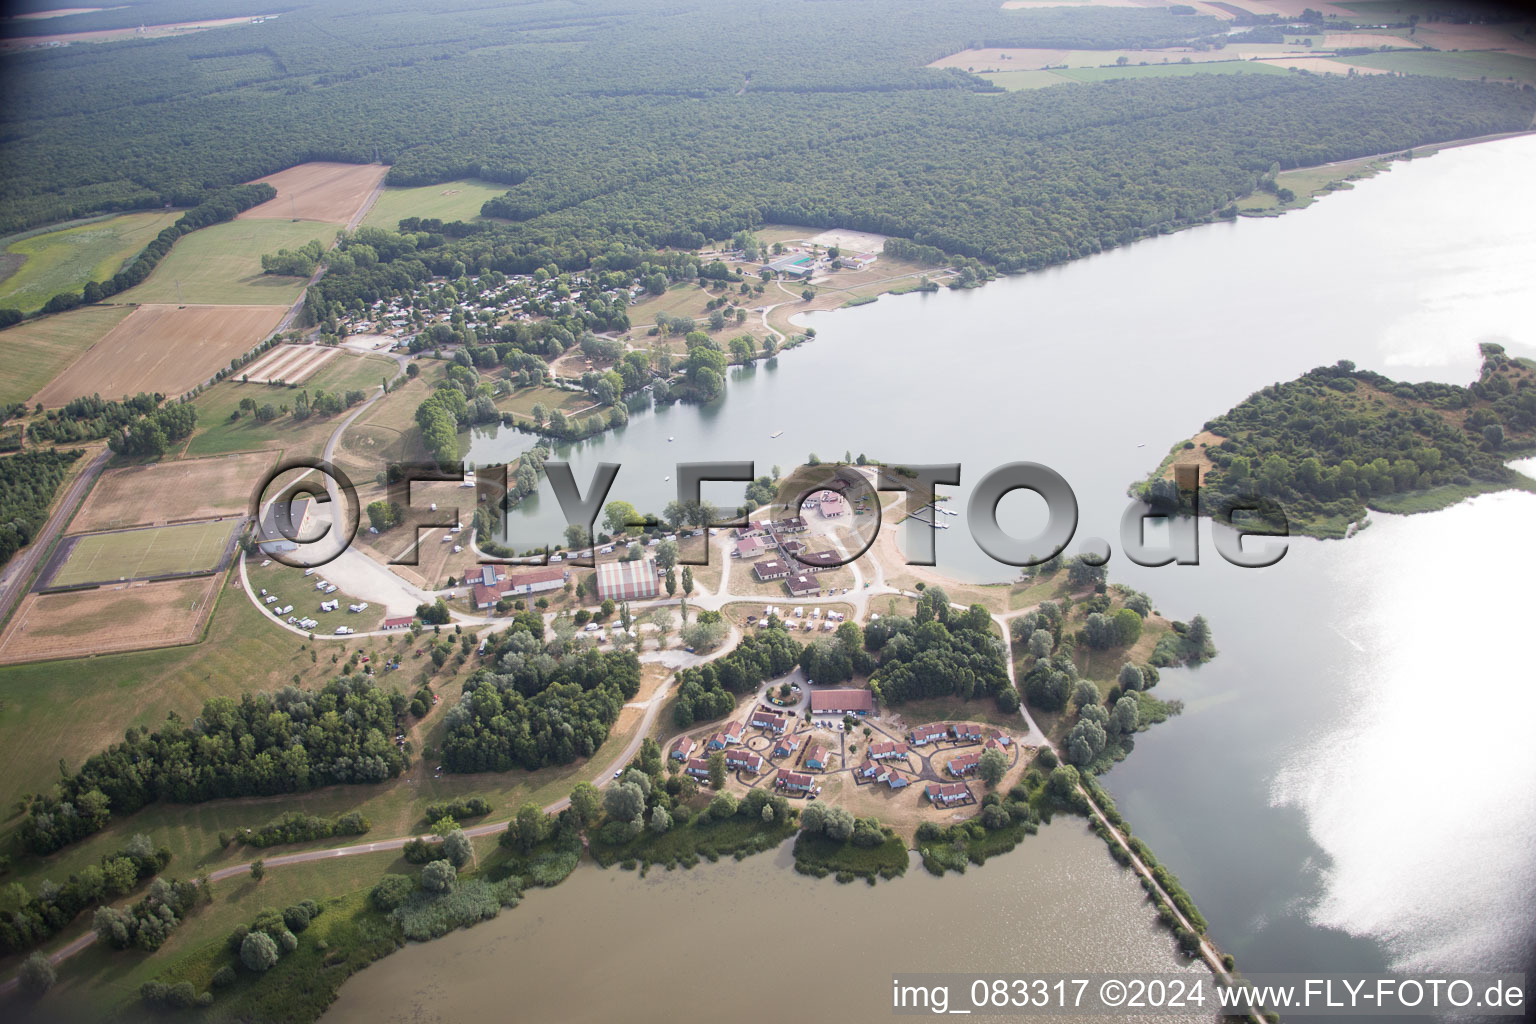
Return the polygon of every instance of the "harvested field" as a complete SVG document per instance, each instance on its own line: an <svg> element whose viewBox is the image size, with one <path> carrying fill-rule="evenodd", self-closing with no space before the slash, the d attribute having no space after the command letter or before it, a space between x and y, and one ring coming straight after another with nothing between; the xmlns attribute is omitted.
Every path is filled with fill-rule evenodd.
<svg viewBox="0 0 1536 1024"><path fill-rule="evenodd" d="M0 39L0 51L6 51L59 44L112 42L129 39L145 39L184 34L210 29L249 24L253 16L247 15L240 17L183 22L127 28L109 29L37 36L19 36Z"/></svg>
<svg viewBox="0 0 1536 1024"><path fill-rule="evenodd" d="M66 539L44 569L45 587L54 588L200 572L217 568L228 550L231 537L240 520L225 519L179 525L80 535Z"/></svg>
<svg viewBox="0 0 1536 1024"><path fill-rule="evenodd" d="M26 595L0 639L0 665L195 643L213 605L221 577L216 575L191 579L115 585L70 593Z"/></svg>
<svg viewBox="0 0 1536 1024"><path fill-rule="evenodd" d="M325 162L315 162L298 165L256 180L273 185L278 191L277 197L240 214L237 219L313 220L345 225L354 218L388 171L389 167L379 164L362 165Z"/></svg>
<svg viewBox="0 0 1536 1024"><path fill-rule="evenodd" d="M1136 50L1074 50L1034 48L970 49L942 58L927 66L938 68L956 67L980 74L1059 68L1137 67L1142 66L1177 65L1186 60L1192 63L1229 62L1257 57L1261 60L1292 55L1311 56L1312 50L1280 44L1246 44L1222 49L1201 51L1177 47ZM1127 65L1118 65L1117 60L1126 57Z"/></svg>
<svg viewBox="0 0 1536 1024"><path fill-rule="evenodd" d="M1417 38L1380 33L1356 32L1328 32L1323 37L1323 45L1328 49L1335 49L1343 47L1362 47L1423 48Z"/></svg>
<svg viewBox="0 0 1536 1024"><path fill-rule="evenodd" d="M252 492L276 459L274 452L253 452L234 456L173 461L108 470L96 483L84 505L69 526L78 533L153 524L163 525L175 520L202 519L242 514L248 510Z"/></svg>
<svg viewBox="0 0 1536 1024"><path fill-rule="evenodd" d="M1293 70L1304 71L1316 74L1331 74L1348 75L1352 66L1341 59L1337 60L1325 57L1297 57L1273 61L1267 61L1262 63L1277 70ZM1382 69L1358 67L1354 70L1359 74L1376 74L1389 73Z"/></svg>
<svg viewBox="0 0 1536 1024"><path fill-rule="evenodd" d="M1468 79L1508 80L1536 83L1536 60L1499 51L1434 52L1428 51L1400 51L1360 57L1340 58L1345 62L1362 70L1372 69L1409 74Z"/></svg>
<svg viewBox="0 0 1536 1024"><path fill-rule="evenodd" d="M82 308L22 323L0 332L0 356L6 369L0 376L0 403L26 401L52 381L83 353L99 341L132 312L128 307L95 306Z"/></svg>
<svg viewBox="0 0 1536 1024"><path fill-rule="evenodd" d="M337 354L338 349L311 345L282 345L273 348L254 363L241 371L241 377L257 383L283 382L292 384L301 383Z"/></svg>
<svg viewBox="0 0 1536 1024"><path fill-rule="evenodd" d="M75 398L96 394L115 397L151 391L175 397L206 381L234 358L252 349L276 327L287 309L276 306L185 306L152 304L140 306L108 332L54 380L35 395L33 400L47 407L60 407Z"/></svg>
<svg viewBox="0 0 1536 1024"><path fill-rule="evenodd" d="M1181 63L1099 68L1074 68L1045 72L1066 81L1081 82L1096 82L1113 80L1187 76L1201 74L1286 74L1286 68L1315 58L1297 58L1279 62L1230 60L1226 61L1204 61L1188 64ZM1332 70L1340 71L1337 65Z"/></svg>

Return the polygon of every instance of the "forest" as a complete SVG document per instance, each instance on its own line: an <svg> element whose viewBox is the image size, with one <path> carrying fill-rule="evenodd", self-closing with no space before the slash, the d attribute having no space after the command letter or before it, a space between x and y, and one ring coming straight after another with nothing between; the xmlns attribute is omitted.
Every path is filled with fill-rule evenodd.
<svg viewBox="0 0 1536 1024"><path fill-rule="evenodd" d="M0 459L0 566L4 565L20 548L27 545L46 520L49 507L71 464L83 454L83 450L38 449L34 448Z"/></svg>
<svg viewBox="0 0 1536 1024"><path fill-rule="evenodd" d="M968 700L990 695L1004 713L1018 710L1019 698L1008 676L1002 643L991 631L991 615L979 604L961 612L953 609L946 594L939 587L925 587L911 618L888 614L864 629L865 645L879 656L879 666L869 683L881 704L897 705L908 699L954 695Z"/></svg>
<svg viewBox="0 0 1536 1024"><path fill-rule="evenodd" d="M390 740L408 703L404 694L386 692L367 676L342 676L315 692L288 686L276 692L210 699L190 726L174 716L158 731L130 727L123 742L90 757L77 772L66 775L50 794L33 796L19 832L24 845L34 853L46 854L102 829L113 814L128 815L157 800L192 804L213 799L301 792L328 785L375 783L397 776L408 766L405 754Z"/></svg>
<svg viewBox="0 0 1536 1024"><path fill-rule="evenodd" d="M1445 487L1517 486L1522 479L1505 464L1509 458L1536 448L1536 363L1509 357L1500 345L1489 343L1480 346L1484 359L1479 380L1465 387L1437 382L1407 383L1356 368L1348 360L1312 370L1294 380L1261 389L1204 427L1220 441L1200 449L1210 463L1202 481L1201 513L1230 514L1231 509L1266 502L1277 504L1291 524L1305 527L1318 518L1341 517L1344 522L1361 520L1367 507L1399 495ZM1159 473L1140 490L1155 506L1190 508L1190 497ZM1176 448L1169 461L1198 447L1192 439Z"/></svg>
<svg viewBox="0 0 1536 1024"><path fill-rule="evenodd" d="M639 691L640 665L634 653L578 651L559 656L546 652L541 639L528 630L515 630L505 639L492 669L481 669L464 681L462 700L446 713L443 764L451 772L507 771L515 767L529 769L563 764L593 754L605 740L624 703Z"/></svg>
<svg viewBox="0 0 1536 1024"><path fill-rule="evenodd" d="M872 230L1012 269L1044 266L1217 214L1269 171L1527 126L1536 95L1501 86L1414 77L1190 76L1004 93L969 73L923 66L969 46L1146 47L1211 37L1222 28L1214 19L1162 9L1089 7L1006 12L988 0L724 5L678 0L643 7L607 0L580 5L487 5L430 15L401 0L297 3L273 21L164 39L24 52L13 57L5 161L0 170L0 230L13 230L96 210L196 203L209 191L308 160L387 161L392 184L428 184L470 175L509 186L484 212L512 222L451 241L457 257L473 269L506 265L508 253L548 249L565 253L564 268L618 243L688 248L768 221ZM52 20L57 29L127 16L101 12ZM139 24L162 20L153 1L131 9ZM183 17L187 0L169 0L164 18Z"/></svg>

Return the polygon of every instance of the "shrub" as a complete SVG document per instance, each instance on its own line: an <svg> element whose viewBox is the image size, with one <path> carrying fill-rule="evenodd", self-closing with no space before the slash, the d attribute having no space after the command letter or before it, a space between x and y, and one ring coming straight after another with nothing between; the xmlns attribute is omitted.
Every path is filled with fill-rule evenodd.
<svg viewBox="0 0 1536 1024"><path fill-rule="evenodd" d="M401 874L385 874L370 892L370 900L375 908L382 912L389 912L401 905L414 893L416 886L412 878Z"/></svg>
<svg viewBox="0 0 1536 1024"><path fill-rule="evenodd" d="M456 870L450 861L444 859L431 861L422 869L421 880L422 888L429 892L440 893L451 892L455 887L457 875Z"/></svg>
<svg viewBox="0 0 1536 1024"><path fill-rule="evenodd" d="M264 932L255 931L247 934L241 944L240 957L242 964L252 972L263 973L277 964L279 957L278 944Z"/></svg>
<svg viewBox="0 0 1536 1024"><path fill-rule="evenodd" d="M24 961L18 975L19 986L22 992L33 997L41 996L56 982L56 973L50 959L42 952L35 952Z"/></svg>
<svg viewBox="0 0 1536 1024"><path fill-rule="evenodd" d="M284 923L291 932L298 933L303 931L310 925L310 914L307 908L297 905L286 908L283 912Z"/></svg>
<svg viewBox="0 0 1536 1024"><path fill-rule="evenodd" d="M215 972L211 980L212 986L218 988L226 987L234 983L237 977L232 967L228 965L224 965Z"/></svg>

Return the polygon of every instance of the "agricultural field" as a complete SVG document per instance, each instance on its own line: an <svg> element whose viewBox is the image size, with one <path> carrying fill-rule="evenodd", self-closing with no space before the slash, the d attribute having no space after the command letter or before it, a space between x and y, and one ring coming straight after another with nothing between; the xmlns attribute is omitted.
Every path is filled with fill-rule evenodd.
<svg viewBox="0 0 1536 1024"><path fill-rule="evenodd" d="M328 246L338 230L334 223L261 219L239 219L209 226L182 237L144 282L114 298L116 302L251 305L292 305L301 295L306 283L302 278L263 274L260 256L283 249L296 249L315 239Z"/></svg>
<svg viewBox="0 0 1536 1024"><path fill-rule="evenodd" d="M400 220L407 217L427 219L475 221L481 220L480 209L487 200L505 194L510 186L470 179L414 188L385 188L364 218L363 226L396 230Z"/></svg>
<svg viewBox="0 0 1536 1024"><path fill-rule="evenodd" d="M105 336L133 311L129 306L98 306L82 308L22 323L0 332L0 359L4 362L5 372L0 375L0 403L27 401L52 381L83 353Z"/></svg>
<svg viewBox="0 0 1536 1024"><path fill-rule="evenodd" d="M337 348L299 345L281 345L270 350L255 362L243 368L239 375L242 380L259 383L283 382L292 384L301 383L316 372L338 352Z"/></svg>
<svg viewBox="0 0 1536 1024"><path fill-rule="evenodd" d="M108 279L181 215L179 211L158 211L110 217L58 230L36 233L9 243L0 257L0 308L15 308L27 313L39 309L56 294L80 290L87 282Z"/></svg>
<svg viewBox="0 0 1536 1024"><path fill-rule="evenodd" d="M320 221L342 226L349 225L387 173L388 166L376 164L361 165L325 162L314 162L295 166L257 180L273 185L279 193L276 197L239 214L237 220L279 220Z"/></svg>
<svg viewBox="0 0 1536 1024"><path fill-rule="evenodd" d="M1468 79L1486 78L1491 81L1510 80L1536 84L1536 59L1495 51L1430 52L1424 51L1383 53L1358 57L1339 58L1341 63L1399 73Z"/></svg>
<svg viewBox="0 0 1536 1024"><path fill-rule="evenodd" d="M140 306L119 322L34 397L46 407L58 407L75 398L94 394L115 397L146 392L177 396L206 381L235 358L253 349L275 329L287 309L279 306L182 306L154 304Z"/></svg>
<svg viewBox="0 0 1536 1024"><path fill-rule="evenodd" d="M70 526L77 533L151 524L164 524L173 519L202 519L246 513L251 503L251 492L276 459L272 452L255 452L226 457L172 461L110 469L99 478Z"/></svg>
<svg viewBox="0 0 1536 1024"><path fill-rule="evenodd" d="M198 428L180 455L186 458L262 449L277 449L290 456L319 456L328 437L346 413L335 416L313 416L298 422L285 412L265 424L246 412L232 420L242 398L250 397L260 404L292 408L300 388L249 383L228 379L203 392L194 401L198 415ZM372 397L383 379L393 379L399 371L394 361L388 357L341 354L324 365L304 386L312 399L318 391L339 392L362 390Z"/></svg>
<svg viewBox="0 0 1536 1024"><path fill-rule="evenodd" d="M198 639L213 603L221 577L217 576L122 584L75 592L27 595L0 637L0 665L189 644Z"/></svg>
<svg viewBox="0 0 1536 1024"><path fill-rule="evenodd" d="M223 520L87 534L68 538L51 560L52 575L47 580L47 587L61 587L200 572L216 568L223 559L238 520Z"/></svg>
<svg viewBox="0 0 1536 1024"><path fill-rule="evenodd" d="M1044 73L1055 75L1064 80L1076 82L1097 82L1118 79L1131 79L1185 76L1199 74L1286 74L1286 69L1273 63L1258 61L1229 60L1220 62L1161 64L1143 66L1131 65L1120 67L1093 67L1062 69Z"/></svg>

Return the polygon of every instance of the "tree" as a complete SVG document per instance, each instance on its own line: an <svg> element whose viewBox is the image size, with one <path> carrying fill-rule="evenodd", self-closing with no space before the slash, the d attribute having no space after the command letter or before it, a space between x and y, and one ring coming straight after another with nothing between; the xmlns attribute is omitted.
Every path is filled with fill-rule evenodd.
<svg viewBox="0 0 1536 1024"><path fill-rule="evenodd" d="M671 816L665 808L658 806L652 809L648 827L653 833L660 834L666 833L671 828L672 822Z"/></svg>
<svg viewBox="0 0 1536 1024"><path fill-rule="evenodd" d="M589 546L590 538L587 528L580 524L570 524L565 529L564 534L567 542L568 548L574 551Z"/></svg>
<svg viewBox="0 0 1536 1024"><path fill-rule="evenodd" d="M657 546L654 557L657 565L664 570L669 572L677 565L678 553L678 548L675 541L669 539L661 541Z"/></svg>
<svg viewBox="0 0 1536 1024"><path fill-rule="evenodd" d="M645 811L646 795L644 791L635 781L623 780L605 790L603 799L605 813L609 819L628 823L637 820Z"/></svg>
<svg viewBox="0 0 1536 1024"><path fill-rule="evenodd" d="M263 879L265 868L263 859L259 858L252 862L249 869L250 877L258 883Z"/></svg>
<svg viewBox="0 0 1536 1024"><path fill-rule="evenodd" d="M1077 765L1086 765L1094 761L1104 749L1107 741L1107 735L1103 726L1096 721L1086 718L1078 721L1067 735L1066 744L1068 760Z"/></svg>
<svg viewBox="0 0 1536 1024"><path fill-rule="evenodd" d="M979 759L977 771L980 778L990 787L994 787L1002 780L1008 769L1008 757L1000 750L993 747L982 752Z"/></svg>
<svg viewBox="0 0 1536 1024"><path fill-rule="evenodd" d="M453 865L446 858L429 862L423 869L421 875L421 884L423 889L427 891L441 894L453 891L456 885L457 873Z"/></svg>
<svg viewBox="0 0 1536 1024"><path fill-rule="evenodd" d="M1115 637L1115 644L1119 646L1129 646L1135 644L1140 637L1142 630L1142 617L1129 608L1122 608L1115 612L1112 620Z"/></svg>
<svg viewBox="0 0 1536 1024"><path fill-rule="evenodd" d="M1144 687L1144 676L1142 670L1130 662L1126 662L1120 669L1118 677L1118 684L1123 692L1141 691Z"/></svg>
<svg viewBox="0 0 1536 1024"><path fill-rule="evenodd" d="M691 567L684 566L681 576L681 585L683 593L685 596L690 596L694 587L694 578Z"/></svg>
<svg viewBox="0 0 1536 1024"><path fill-rule="evenodd" d="M674 596L677 589L677 581L675 571L669 568L665 573L664 584L668 597Z"/></svg>
<svg viewBox="0 0 1536 1024"><path fill-rule="evenodd" d="M1054 650L1055 642L1051 633L1043 629L1036 629L1030 635L1028 641L1029 653L1036 658L1048 657Z"/></svg>
<svg viewBox="0 0 1536 1024"><path fill-rule="evenodd" d="M623 533L630 524L639 522L641 518L632 504L626 501L616 500L606 504L604 508L604 523L609 533L616 534Z"/></svg>
<svg viewBox="0 0 1536 1024"><path fill-rule="evenodd" d="M722 789L726 781L726 769L725 758L722 752L717 751L710 755L708 763L709 769L709 781L712 788L717 789Z"/></svg>
<svg viewBox="0 0 1536 1024"><path fill-rule="evenodd" d="M820 802L807 804L802 810L800 821L802 831L812 834L818 834L823 831L826 819L827 806Z"/></svg>
<svg viewBox="0 0 1536 1024"><path fill-rule="evenodd" d="M1072 703L1076 706L1080 713L1084 708L1097 705L1100 700L1100 694L1096 684L1090 681L1079 679L1074 686L1072 696Z"/></svg>
<svg viewBox="0 0 1536 1024"><path fill-rule="evenodd" d="M1139 703L1136 697L1129 695L1121 697L1115 704L1110 714L1109 731L1117 734L1128 735L1135 732L1139 725Z"/></svg>
<svg viewBox="0 0 1536 1024"><path fill-rule="evenodd" d="M266 931L250 931L241 942L239 953L241 963L248 969L257 973L264 973L278 963L279 951L276 943Z"/></svg>
<svg viewBox="0 0 1536 1024"><path fill-rule="evenodd" d="M401 518L401 510L399 505L381 499L371 503L367 507L367 512L371 526L381 533L398 524Z"/></svg>
<svg viewBox="0 0 1536 1024"><path fill-rule="evenodd" d="M382 912L387 913L406 902L417 889L414 880L408 875L391 873L383 876L370 892L370 900L374 907Z"/></svg>
<svg viewBox="0 0 1536 1024"><path fill-rule="evenodd" d="M443 850L447 858L455 868L460 867L470 862L473 857L473 849L470 841L462 829L456 828L445 837L443 844Z"/></svg>
<svg viewBox="0 0 1536 1024"><path fill-rule="evenodd" d="M855 820L850 812L840 807L832 807L827 810L823 826L823 832L828 838L841 842L846 841L852 836L855 825Z"/></svg>
<svg viewBox="0 0 1536 1024"><path fill-rule="evenodd" d="M33 952L23 963L18 975L19 987L24 994L35 998L45 993L56 982L56 972L49 957L41 952Z"/></svg>
<svg viewBox="0 0 1536 1024"><path fill-rule="evenodd" d="M577 783L570 794L570 805L583 826L590 826L597 821L601 807L601 798L597 790L590 782L583 781Z"/></svg>

